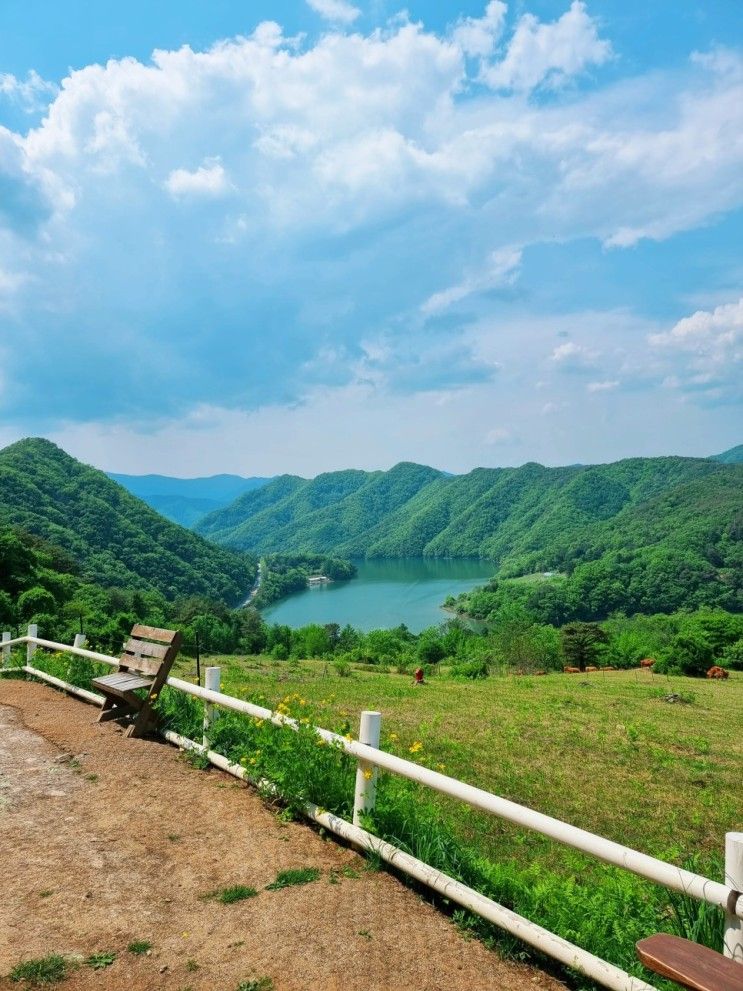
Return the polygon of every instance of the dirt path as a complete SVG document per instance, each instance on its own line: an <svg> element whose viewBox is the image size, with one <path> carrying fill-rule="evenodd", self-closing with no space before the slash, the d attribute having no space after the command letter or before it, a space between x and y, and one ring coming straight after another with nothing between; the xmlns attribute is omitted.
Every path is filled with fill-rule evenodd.
<svg viewBox="0 0 743 991"><path fill-rule="evenodd" d="M114 724L95 725L96 710L48 687L19 681L1 681L0 686L0 823L3 853L0 880L0 975L21 961L54 953L81 955L110 951L118 955L113 965L99 971L81 965L64 983L65 991L90 988L135 991L236 991L240 982L270 976L277 991L392 991L396 989L558 991L562 986L536 969L503 961L476 941L466 941L447 919L388 874L365 870L362 858L300 824L280 822L252 790L217 771L196 771L169 745L125 738ZM323 876L314 883L271 892L263 890L281 869L318 866ZM202 897L210 892L237 884L253 885L261 894L230 906ZM134 939L152 942L151 954L137 957L126 950ZM20 987L0 978L0 988Z"/></svg>

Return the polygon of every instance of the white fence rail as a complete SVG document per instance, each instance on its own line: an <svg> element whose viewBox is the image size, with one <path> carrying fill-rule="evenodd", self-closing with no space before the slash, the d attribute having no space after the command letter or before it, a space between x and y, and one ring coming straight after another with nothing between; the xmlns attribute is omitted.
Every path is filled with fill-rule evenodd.
<svg viewBox="0 0 743 991"><path fill-rule="evenodd" d="M378 770L396 774L543 835L673 890L724 910L725 914L724 955L743 963L743 832L726 834L724 884L650 856L379 749L381 714L367 711L362 716L360 739L355 741L316 726L312 729L320 736L358 760L353 824L308 804L305 809L308 817L365 849L375 851L382 859L563 963L615 991L653 991L651 986L542 928L367 832L359 826L361 816L373 810ZM206 689L174 677L168 678L168 686L204 701L203 744L167 732L164 736L176 745L204 753L212 764L242 779L250 778L244 769L209 749L210 730L215 717L215 706L297 730L299 725L293 718L219 692L219 668L208 669ZM23 671L100 706L102 697L57 679L30 664L36 646L64 652L117 667L118 659L76 645L72 646L38 638L36 628L29 627L28 635L14 639L3 633L2 650L5 664L14 645L27 645L27 664L10 670Z"/></svg>

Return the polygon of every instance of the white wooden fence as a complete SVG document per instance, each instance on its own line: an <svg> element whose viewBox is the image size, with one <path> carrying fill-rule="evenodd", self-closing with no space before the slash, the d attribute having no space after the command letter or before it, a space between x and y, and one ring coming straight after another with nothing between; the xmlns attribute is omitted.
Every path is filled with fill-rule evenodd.
<svg viewBox="0 0 743 991"><path fill-rule="evenodd" d="M379 749L381 715L377 712L363 712L358 742L319 727L312 728L321 738L341 748L358 761L353 822L348 822L308 802L304 810L307 817L366 851L372 851L387 863L558 961L614 991L656 991L650 985L543 928L368 832L359 825L362 815L373 810L378 770L396 774L548 837L673 890L719 908L726 914L722 953L743 965L743 832L728 832L725 843L725 884L655 858ZM204 701L203 741L193 741L168 730L162 735L180 748L200 752L215 766L243 780L253 780L247 770L210 749L209 737L217 706L296 730L300 727L295 719L220 692L220 668L208 668L205 689L174 677L168 678L168 686ZM40 639L33 624L26 635L12 640L9 633L2 633L2 664L7 664L12 646L26 644L26 664L0 670L24 672L97 705L103 705L103 697L55 678L31 664L37 647L77 655L99 663L118 666L118 659L83 648L84 637L78 635L73 646Z"/></svg>

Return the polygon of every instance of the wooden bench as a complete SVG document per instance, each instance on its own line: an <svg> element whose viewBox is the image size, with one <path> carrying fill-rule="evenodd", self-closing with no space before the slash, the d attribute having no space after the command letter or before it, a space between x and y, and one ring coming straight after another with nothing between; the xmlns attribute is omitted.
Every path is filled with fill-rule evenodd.
<svg viewBox="0 0 743 991"><path fill-rule="evenodd" d="M157 720L153 707L182 643L181 632L138 625L132 628L130 637L124 644L117 672L93 679L92 685L104 695L105 700L98 722L125 717L135 717L125 732L127 736L140 737L155 728Z"/></svg>
<svg viewBox="0 0 743 991"><path fill-rule="evenodd" d="M642 940L636 944L638 958L649 969L694 991L743 991L743 962L734 961L709 948L679 937L666 934L657 934Z"/></svg>

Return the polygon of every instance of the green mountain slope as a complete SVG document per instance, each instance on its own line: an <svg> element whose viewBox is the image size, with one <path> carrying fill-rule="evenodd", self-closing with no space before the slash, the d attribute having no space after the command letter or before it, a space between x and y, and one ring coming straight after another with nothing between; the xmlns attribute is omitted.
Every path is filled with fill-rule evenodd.
<svg viewBox="0 0 743 991"><path fill-rule="evenodd" d="M344 547L343 556L364 556L368 542L367 535L370 529L381 524L422 489L444 476L434 469L402 462L389 471L368 472L351 470L323 474L310 481L290 476L281 476L256 492L247 493L226 509L210 514L196 526L197 532L229 547L242 550L260 548L261 551L317 552L317 548Z"/></svg>
<svg viewBox="0 0 743 991"><path fill-rule="evenodd" d="M231 603L237 601L251 586L256 570L252 559L221 549L167 520L95 468L86 467L47 440L27 439L0 450L0 525L19 527L65 549L76 561L84 578L101 585L156 590L169 598L197 593L209 595Z"/></svg>
<svg viewBox="0 0 743 991"><path fill-rule="evenodd" d="M271 479L259 477L243 477L235 475L223 474L208 477L182 478L152 474L138 476L124 474L108 473L109 477L149 505L162 515L183 526L191 527L208 513L228 505L245 492L259 488Z"/></svg>
<svg viewBox="0 0 743 991"><path fill-rule="evenodd" d="M590 615L605 615L613 609L657 611L707 603L741 609L741 536L743 532L743 465L719 463L711 459L671 458L627 459L613 464L548 468L534 463L510 469L478 469L457 478L417 465L401 464L387 472L333 472L310 481L284 476L204 519L196 529L233 549L334 554L343 557L396 557L401 556L482 557L496 562L501 579L551 570L570 577L529 589L529 599L559 601L558 615L575 615L581 599L593 602Z"/></svg>
<svg viewBox="0 0 743 991"><path fill-rule="evenodd" d="M726 451L716 455L711 456L711 460L727 464L734 464L743 463L743 443Z"/></svg>

